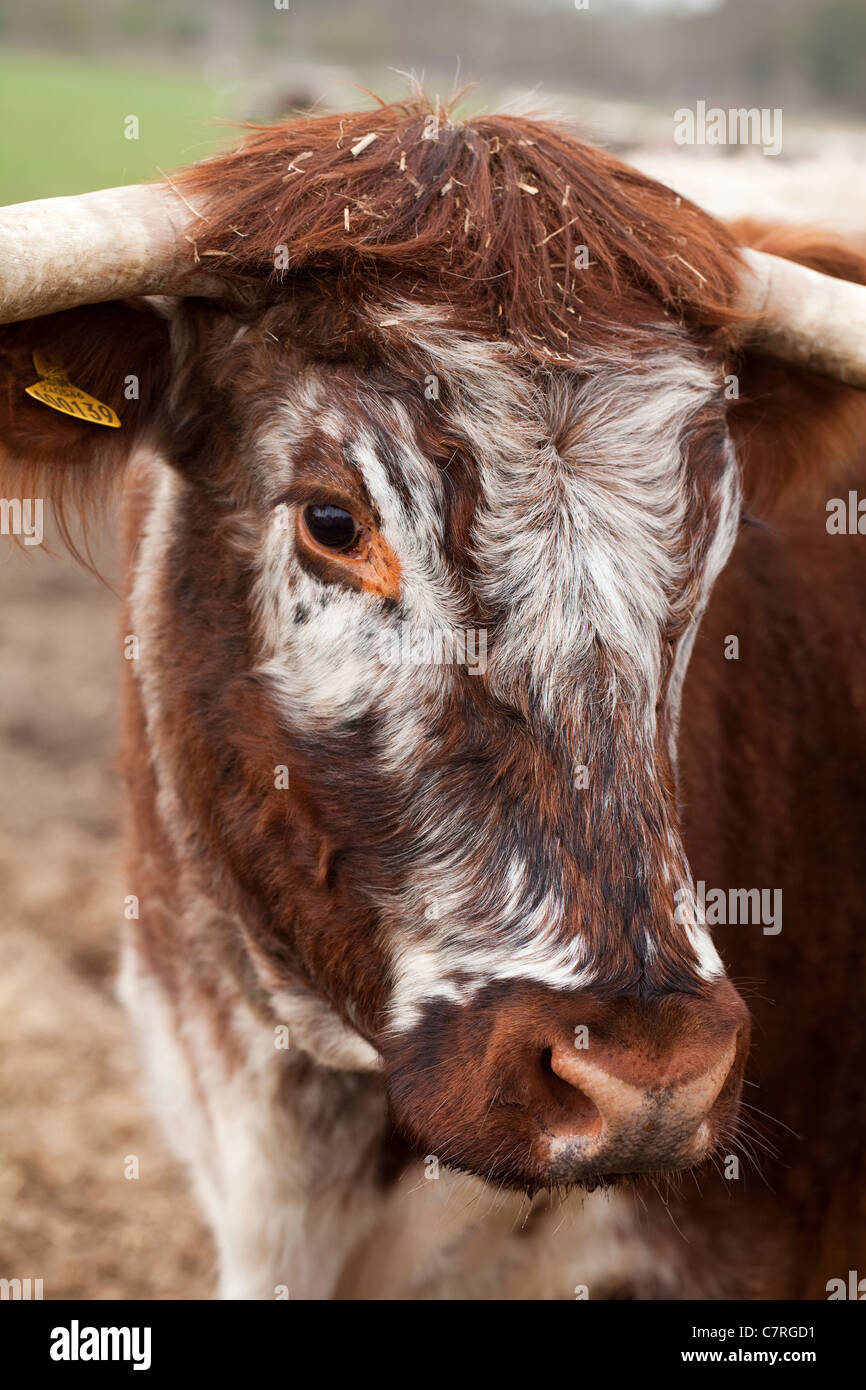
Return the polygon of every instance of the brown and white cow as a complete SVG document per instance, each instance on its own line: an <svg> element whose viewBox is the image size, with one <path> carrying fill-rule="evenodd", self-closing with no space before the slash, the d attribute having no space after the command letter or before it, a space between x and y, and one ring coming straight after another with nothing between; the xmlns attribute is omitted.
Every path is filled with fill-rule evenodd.
<svg viewBox="0 0 866 1390"><path fill-rule="evenodd" d="M827 534L824 502L862 474L866 395L866 258L825 238L721 225L667 189L541 119L438 117L419 102L277 125L166 183L8 209L0 216L4 491L88 511L122 478L128 572L126 734L131 893L141 906L126 939L122 994L140 1028L158 1106L214 1230L225 1297L573 1298L824 1297L827 1281L863 1264L863 873L866 674L861 622L866 540ZM694 882L784 891L784 930L748 923L711 935L695 905ZM110 429L32 399L34 356L67 403L75 386L119 415Z"/></svg>

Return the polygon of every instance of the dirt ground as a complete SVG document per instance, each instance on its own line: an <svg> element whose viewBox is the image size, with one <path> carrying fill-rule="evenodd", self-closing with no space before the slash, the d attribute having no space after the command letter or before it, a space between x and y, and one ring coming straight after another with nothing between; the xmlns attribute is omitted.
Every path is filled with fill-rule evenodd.
<svg viewBox="0 0 866 1390"><path fill-rule="evenodd" d="M59 552L53 559L37 546L22 554L4 536L0 540L0 1056L0 1277L42 1279L44 1298L201 1298L212 1294L213 1252L180 1171L151 1118L140 1087L136 1050L113 990L124 891L118 835L119 799L114 760L118 716L119 604L113 593ZM124 1177L129 1155L139 1158L139 1179ZM99 563L112 572L109 551Z"/></svg>

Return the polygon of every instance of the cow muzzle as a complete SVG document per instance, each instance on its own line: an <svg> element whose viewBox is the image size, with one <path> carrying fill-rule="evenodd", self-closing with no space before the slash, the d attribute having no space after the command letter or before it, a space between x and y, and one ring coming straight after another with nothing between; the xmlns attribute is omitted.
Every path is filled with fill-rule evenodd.
<svg viewBox="0 0 866 1390"><path fill-rule="evenodd" d="M464 1006L432 1004L413 1033L391 1041L385 1052L393 1108L400 1127L429 1154L495 1182L532 1190L552 1184L591 1186L633 1173L669 1171L699 1165L732 1134L736 1121L749 1038L748 1011L730 982L720 979L697 994L675 993L650 998L593 996L586 992L565 994L530 985L493 986Z"/></svg>
<svg viewBox="0 0 866 1390"><path fill-rule="evenodd" d="M735 1069L738 1035L732 1029L726 1041L710 1044L687 1042L663 1058L649 1054L637 1069L629 1057L601 1054L595 1062L559 1043L550 1050L549 1063L551 1074L571 1089L573 1095L562 1099L571 1114L557 1123L551 1133L549 1148L552 1178L565 1180L598 1172L628 1173L689 1167L705 1158L719 1135L719 1122L727 1107L716 1105Z"/></svg>

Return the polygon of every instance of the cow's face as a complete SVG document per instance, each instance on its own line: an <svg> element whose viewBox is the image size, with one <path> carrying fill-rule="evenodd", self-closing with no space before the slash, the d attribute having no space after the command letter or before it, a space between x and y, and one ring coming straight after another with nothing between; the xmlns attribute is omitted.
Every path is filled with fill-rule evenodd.
<svg viewBox="0 0 866 1390"><path fill-rule="evenodd" d="M224 693L222 722L214 723L214 689L189 713L212 748L229 813L223 846L262 913L257 945L277 996L285 962L380 1053L397 1122L425 1151L494 1179L529 1186L696 1163L733 1118L746 1044L746 1015L705 929L696 923L676 807L675 743L681 685L696 624L740 524L740 491L721 404L721 382L676 329L660 333L657 351L638 362L596 362L592 374L530 375L488 342L445 330L403 305L394 309L396 348L364 364L308 362L275 345L260 323L238 332L222 380L197 391L221 426L175 461L189 474L204 457L211 483L175 497L170 587L196 613L249 614L243 663ZM242 503L211 492L220 470L245 483ZM219 586L237 584L235 555L247 566L242 597ZM241 637L224 640L236 663Z"/></svg>

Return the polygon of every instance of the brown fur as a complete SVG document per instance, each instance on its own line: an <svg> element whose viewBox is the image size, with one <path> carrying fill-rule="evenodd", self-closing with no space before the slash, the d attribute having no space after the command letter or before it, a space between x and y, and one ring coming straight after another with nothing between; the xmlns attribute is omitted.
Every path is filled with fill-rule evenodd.
<svg viewBox="0 0 866 1390"><path fill-rule="evenodd" d="M193 167L179 177L177 187L204 212L197 251L214 256L214 274L289 293L306 276L332 289L345 313L311 325L317 351L347 352L362 318L396 291L448 306L455 326L510 339L533 363L581 365L593 348L630 329L638 339L646 323L665 313L717 328L729 325L738 271L731 232L675 193L548 121L490 115L455 121L443 110L434 138L425 138L432 109L421 100L328 117L313 116L253 131L240 149ZM577 246L588 248L591 273L572 268ZM288 249L288 271L273 268L278 245ZM371 132L378 138L355 157L351 148Z"/></svg>

